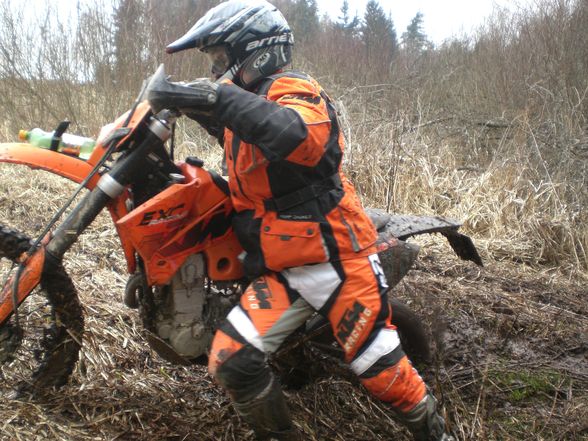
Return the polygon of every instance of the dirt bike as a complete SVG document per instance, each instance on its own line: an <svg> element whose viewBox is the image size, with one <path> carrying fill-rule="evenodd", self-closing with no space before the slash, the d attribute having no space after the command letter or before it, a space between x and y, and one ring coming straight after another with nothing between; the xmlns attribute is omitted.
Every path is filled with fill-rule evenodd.
<svg viewBox="0 0 588 441"><path fill-rule="evenodd" d="M96 147L87 161L52 149L46 150L18 143L0 145L0 162L20 164L50 172L78 183L78 189L48 223L36 240L0 224L0 258L3 262L0 301L0 367L3 377L12 387L35 393L66 383L74 368L82 342L84 319L78 294L62 263L65 254L103 209L109 211L120 239L129 275L123 303L139 310L148 343L164 360L179 364L204 363L216 327L236 303L247 284L239 257L242 251L231 226L233 211L227 181L204 165L196 156L174 162L172 129L179 114L166 110L154 114L142 93L129 111L118 118L97 140ZM418 254L418 246L404 241L411 236L435 232L443 234L460 257L482 264L472 240L458 232L460 224L440 217L393 216L377 210L370 210L371 217L379 232L377 247L390 286L395 285L408 271ZM428 351L427 338L418 319L407 307L395 301L393 319L405 344L424 355ZM287 341L291 348L303 341L312 341L336 351L336 344L328 323L316 314L309 319L303 330ZM71 209L75 197L84 189L90 190ZM69 208L66 218L59 220Z"/></svg>

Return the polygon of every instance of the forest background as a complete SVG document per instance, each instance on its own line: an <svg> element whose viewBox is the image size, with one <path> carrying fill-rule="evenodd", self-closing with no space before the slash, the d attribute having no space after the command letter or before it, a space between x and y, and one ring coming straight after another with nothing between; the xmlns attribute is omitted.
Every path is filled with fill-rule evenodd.
<svg viewBox="0 0 588 441"><path fill-rule="evenodd" d="M367 203L396 212L445 215L465 221L466 230L485 242L486 250L492 257L586 272L588 268L587 160L588 154L588 75L588 0L541 0L531 9L519 8L515 14L498 10L475 35L449 40L435 47L422 31L424 17L418 13L406 30L395 29L393 20L375 0L369 1L363 16L351 16L343 0L339 18L319 17L316 0L275 0L292 26L296 39L294 67L314 75L337 102L348 142L346 167ZM70 119L72 132L95 137L100 127L128 108L144 80L163 62L177 81L209 75L205 60L195 50L170 56L164 54L164 46L182 35L215 2L211 0L177 0L173 2L122 0L115 4L95 2L78 4L74 19L60 17L54 5L33 14L24 4L4 2L0 5L0 109L4 117L0 129L0 140L14 140L20 128L43 127L49 131L62 119ZM202 131L185 121L180 136L206 150L215 149Z"/></svg>
<svg viewBox="0 0 588 441"><path fill-rule="evenodd" d="M554 439L587 439L588 403L586 282L588 273L588 0L537 0L532 7L509 12L498 9L476 33L433 45L423 31L423 16L416 15L407 29L396 29L393 18L372 0L360 16L351 16L343 0L337 18L319 16L316 0L273 0L292 25L296 41L293 66L316 77L336 103L346 140L345 170L356 185L364 203L398 213L447 216L464 222L463 231L473 238L487 267L481 270L459 261L437 240L426 242L420 261L394 293L423 315L435 342L435 363L420 370L444 403L451 429L463 440ZM248 439L252 438L204 370L169 367L146 349L137 315L112 298L123 291L127 276L113 227L106 218L98 220L65 260L86 309L83 358L68 387L43 404L6 400L0 407L1 439L211 439ZM191 27L217 1L209 0L128 0L81 2L73 11L73 18L60 16L54 2L32 12L25 2L0 1L0 142L15 142L19 130L40 127L51 131L63 118L72 121L70 132L95 137L102 127L131 106L143 82L163 62L176 81L209 75L205 58L195 51L165 56L164 48ZM370 400L344 373L316 382L289 397L295 418L308 440L405 439L382 405ZM3 165L0 169L0 217L9 224L34 236L73 190L60 180ZM187 119L178 122L178 152L203 157L209 167L220 168L221 149L202 129Z"/></svg>

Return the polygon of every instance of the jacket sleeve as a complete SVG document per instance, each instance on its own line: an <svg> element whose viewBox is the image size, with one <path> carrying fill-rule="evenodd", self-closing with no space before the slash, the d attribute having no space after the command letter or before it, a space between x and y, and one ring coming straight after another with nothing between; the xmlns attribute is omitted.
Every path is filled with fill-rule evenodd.
<svg viewBox="0 0 588 441"><path fill-rule="evenodd" d="M258 146L269 161L288 160L306 165L313 165L320 159L329 135L329 119L323 103L315 85L306 80L284 81L289 79L277 79L268 92L268 99L242 89L232 84L224 84L220 86L217 110L218 119L245 142ZM320 123L325 127L319 128Z"/></svg>

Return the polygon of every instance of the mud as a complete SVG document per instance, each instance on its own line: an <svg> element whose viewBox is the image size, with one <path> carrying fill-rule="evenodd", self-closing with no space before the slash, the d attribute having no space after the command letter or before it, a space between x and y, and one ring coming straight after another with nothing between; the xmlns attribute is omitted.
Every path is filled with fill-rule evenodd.
<svg viewBox="0 0 588 441"><path fill-rule="evenodd" d="M586 280L547 268L532 269L521 264L485 260L486 268L458 260L447 245L425 246L415 268L395 289L395 294L424 318L433 344L433 362L417 366L441 402L450 430L461 440L588 440L588 312ZM213 382L203 367L173 367L151 352L143 336L137 311L123 307L122 294L127 275L116 235L107 218L102 216L66 257L66 267L77 288L84 310L86 326L82 355L69 384L35 401L3 399L0 406L0 440L253 440L253 435L235 414L227 397ZM396 423L389 409L369 397L343 365L325 356L315 356L310 384L285 391L297 426L307 440L410 440L408 433ZM49 209L20 189L31 182L11 176L11 187L0 187L6 198L0 199L1 218L17 221L11 225L32 234L58 206L49 199ZM48 181L48 190L59 199L60 192L70 191Z"/></svg>

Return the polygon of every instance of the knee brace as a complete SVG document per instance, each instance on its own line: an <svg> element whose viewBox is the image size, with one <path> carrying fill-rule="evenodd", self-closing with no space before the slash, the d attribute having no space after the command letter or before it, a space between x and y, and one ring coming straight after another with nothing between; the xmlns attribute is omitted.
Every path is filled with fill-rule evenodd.
<svg viewBox="0 0 588 441"><path fill-rule="evenodd" d="M298 435L292 423L291 417L278 381L267 363L265 354L252 346L246 345L221 364L216 371L217 380L230 394L234 402L234 407L240 415L253 429L259 439L298 440Z"/></svg>
<svg viewBox="0 0 588 441"><path fill-rule="evenodd" d="M272 378L273 374L267 362L266 354L251 345L245 345L231 356L218 367L215 374L217 380L229 393L235 402L247 402L257 397L269 384Z"/></svg>

